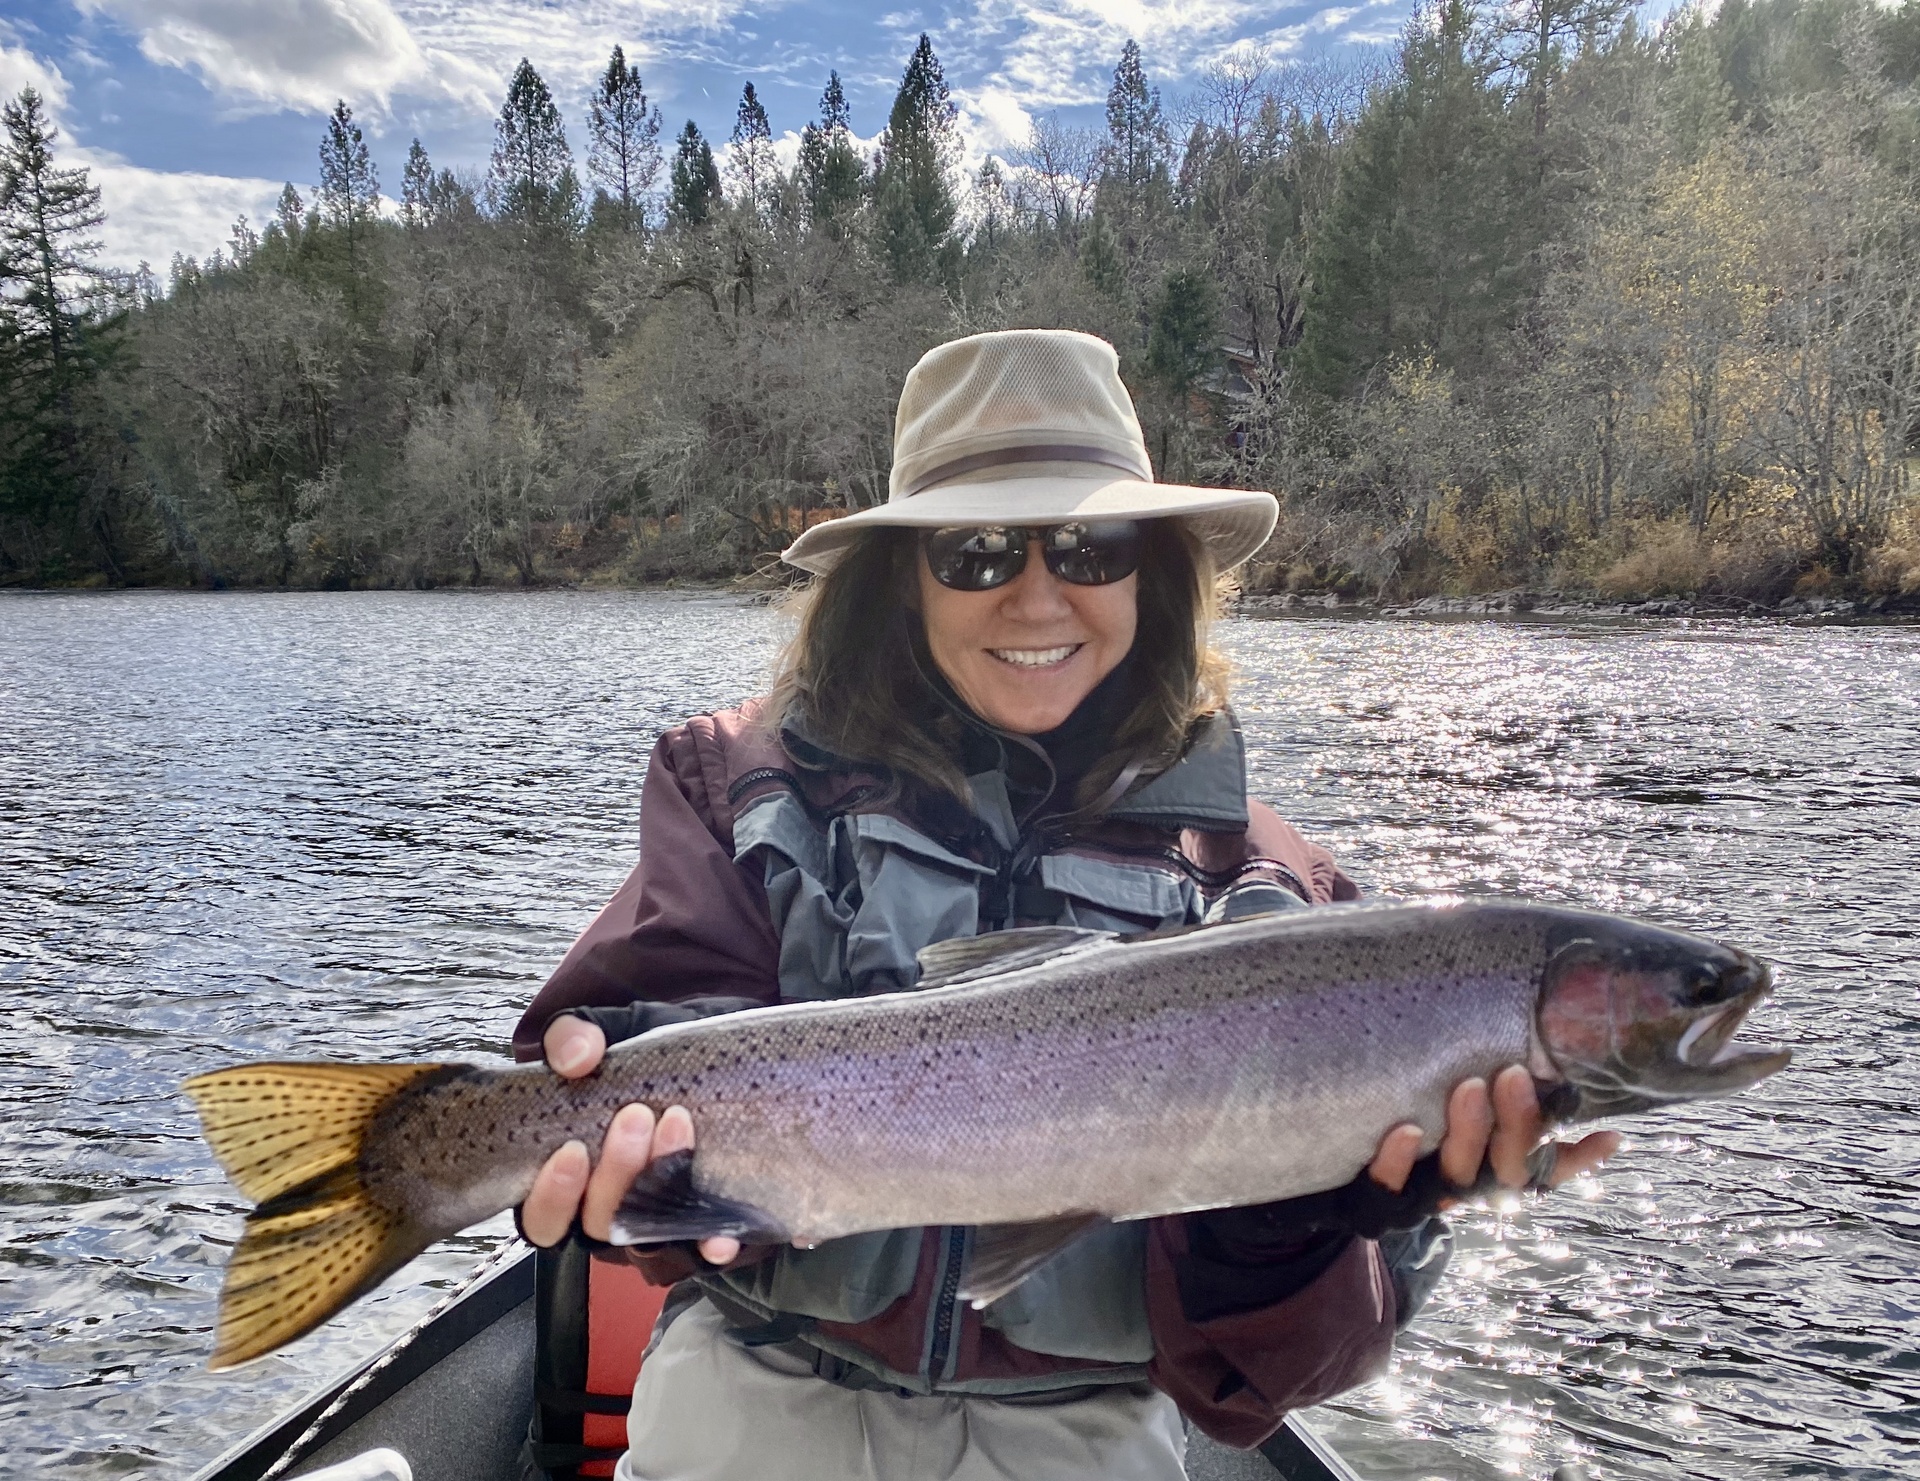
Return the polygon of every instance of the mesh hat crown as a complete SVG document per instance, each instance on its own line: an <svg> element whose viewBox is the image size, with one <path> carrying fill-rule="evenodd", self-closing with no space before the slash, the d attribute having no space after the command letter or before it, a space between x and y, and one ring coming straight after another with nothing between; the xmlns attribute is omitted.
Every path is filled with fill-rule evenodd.
<svg viewBox="0 0 1920 1481"><path fill-rule="evenodd" d="M1210 548L1220 569L1239 563L1266 541L1277 516L1277 502L1266 492L1156 484L1132 400L1121 380L1117 354L1105 340L1075 331L1020 329L969 336L938 346L923 356L906 378L897 411L888 503L813 526L783 553L787 562L818 573L829 569L867 526L936 528L969 525L1066 523L1074 520L1173 517L1184 519Z"/></svg>

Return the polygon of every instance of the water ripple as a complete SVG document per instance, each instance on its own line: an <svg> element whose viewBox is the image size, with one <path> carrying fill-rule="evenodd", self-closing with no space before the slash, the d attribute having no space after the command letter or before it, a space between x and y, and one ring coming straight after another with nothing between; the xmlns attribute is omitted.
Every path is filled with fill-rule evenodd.
<svg viewBox="0 0 1920 1481"><path fill-rule="evenodd" d="M177 1475L408 1324L510 1232L504 1219L437 1247L356 1313L233 1377L202 1372L222 1261L246 1207L205 1155L179 1079L238 1058L302 1055L397 1059L497 1055L521 1003L632 862L640 770L661 727L757 689L784 631L768 612L727 599L669 594L128 595L0 597L0 997L14 1026L0 1057L0 1453L6 1468L80 1476ZM1795 1070L1741 1098L1637 1123L1613 1171L1571 1194L1464 1219L1456 1269L1385 1377L1324 1415L1363 1472L1383 1478L1538 1476L1576 1457L1605 1477L1895 1477L1920 1467L1920 1121L1911 1066L1920 1029L1920 777L1914 764L1920 633L1728 623L1354 623L1320 620L1229 623L1255 787L1381 894L1510 892L1628 911L1738 939L1780 967L1781 990L1756 1027L1797 1045Z"/></svg>

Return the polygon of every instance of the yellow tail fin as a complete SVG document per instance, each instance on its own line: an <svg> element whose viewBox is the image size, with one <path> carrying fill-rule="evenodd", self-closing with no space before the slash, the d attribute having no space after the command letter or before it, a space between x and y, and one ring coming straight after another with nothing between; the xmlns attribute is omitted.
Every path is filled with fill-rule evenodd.
<svg viewBox="0 0 1920 1481"><path fill-rule="evenodd" d="M370 1200L356 1171L362 1139L379 1110L401 1088L445 1068L431 1063L395 1066L264 1062L197 1076L184 1086L197 1105L208 1144L233 1183L258 1203L226 1268L212 1368L221 1371L267 1353L312 1329L410 1259L430 1242L400 1213Z"/></svg>

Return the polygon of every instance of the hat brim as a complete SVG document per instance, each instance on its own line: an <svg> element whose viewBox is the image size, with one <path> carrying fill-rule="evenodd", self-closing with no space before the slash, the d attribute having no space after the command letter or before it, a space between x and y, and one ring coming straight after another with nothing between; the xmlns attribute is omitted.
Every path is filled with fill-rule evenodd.
<svg viewBox="0 0 1920 1481"><path fill-rule="evenodd" d="M876 527L934 528L980 525L1044 525L1084 519L1180 518L1209 549L1219 570L1227 570L1253 555L1270 537L1278 516L1278 502L1271 493L1157 483L1106 473L1089 473L1084 465L1067 465L1058 472L1042 471L1047 465L1025 467L1020 476L962 479L812 526L781 554L784 562L819 575L830 570L864 531Z"/></svg>

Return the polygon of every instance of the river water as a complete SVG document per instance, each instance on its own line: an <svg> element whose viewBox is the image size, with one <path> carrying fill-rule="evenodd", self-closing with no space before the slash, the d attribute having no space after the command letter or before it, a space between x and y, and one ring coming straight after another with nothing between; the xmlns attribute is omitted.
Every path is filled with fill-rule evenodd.
<svg viewBox="0 0 1920 1481"><path fill-rule="evenodd" d="M235 1375L203 1372L221 1264L245 1206L212 1166L177 1083L190 1073L256 1057L479 1058L499 1054L520 1006L631 864L640 769L660 728L758 688L784 630L772 612L725 597L674 594L0 595L0 1246L0 1473L177 1477L406 1327L512 1233L503 1218L434 1249L346 1319ZM1257 792L1379 893L1508 892L1635 913L1738 940L1778 964L1783 986L1754 1026L1798 1047L1794 1069L1745 1096L1629 1123L1628 1146L1592 1188L1465 1217L1453 1272L1386 1377L1320 1413L1325 1428L1368 1477L1539 1477L1576 1458L1604 1478L1890 1477L1920 1473L1920 1119L1913 1051L1920 1034L1920 630L1719 623L1246 620L1226 625Z"/></svg>

